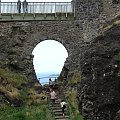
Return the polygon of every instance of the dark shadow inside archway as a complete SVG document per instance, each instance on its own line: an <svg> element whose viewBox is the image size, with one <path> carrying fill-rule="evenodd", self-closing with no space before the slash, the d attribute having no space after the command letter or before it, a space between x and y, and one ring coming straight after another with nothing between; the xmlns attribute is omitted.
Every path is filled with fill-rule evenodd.
<svg viewBox="0 0 120 120"><path fill-rule="evenodd" d="M47 40L43 41L38 44L37 44L32 53L34 55L33 62L34 67L37 78L42 85L47 84L48 84L49 78L51 78L53 82L57 77L58 77L61 72L67 57L68 57L68 53L66 49L61 43L54 40Z"/></svg>

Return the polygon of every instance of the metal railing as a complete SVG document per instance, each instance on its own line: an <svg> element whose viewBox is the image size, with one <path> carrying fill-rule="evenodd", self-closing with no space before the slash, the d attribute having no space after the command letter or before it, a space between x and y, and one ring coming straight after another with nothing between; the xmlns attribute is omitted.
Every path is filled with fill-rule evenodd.
<svg viewBox="0 0 120 120"><path fill-rule="evenodd" d="M26 10L26 13L75 13L75 6L73 2L28 2L27 7L25 8L24 7L22 2L20 6L18 6L17 2L1 2L0 5L0 13L21 13L25 13L24 9L27 9ZM20 8L20 12L19 11Z"/></svg>

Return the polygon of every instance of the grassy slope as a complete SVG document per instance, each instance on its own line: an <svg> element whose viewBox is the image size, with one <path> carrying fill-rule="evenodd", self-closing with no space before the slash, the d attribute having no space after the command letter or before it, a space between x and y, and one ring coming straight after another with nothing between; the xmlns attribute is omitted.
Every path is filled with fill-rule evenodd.
<svg viewBox="0 0 120 120"><path fill-rule="evenodd" d="M37 91L34 90L34 88L21 87L28 84L28 82L27 78L23 75L12 72L9 70L0 69L0 96L0 120L52 120L52 116L48 107L47 100L48 99L41 100L41 97L46 96L44 93L38 94ZM14 107L14 106L11 102L11 101L15 101L20 99L21 103L19 107Z"/></svg>
<svg viewBox="0 0 120 120"><path fill-rule="evenodd" d="M48 108L48 105L46 104L42 105L44 104L38 104L36 105L32 105L28 107L29 106L14 107L10 107L0 108L0 120L52 120L52 117Z"/></svg>

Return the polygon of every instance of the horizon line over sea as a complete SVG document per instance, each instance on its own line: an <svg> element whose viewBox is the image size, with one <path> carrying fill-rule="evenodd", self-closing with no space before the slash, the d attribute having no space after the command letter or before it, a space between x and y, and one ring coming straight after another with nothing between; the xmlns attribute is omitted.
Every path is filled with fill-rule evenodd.
<svg viewBox="0 0 120 120"><path fill-rule="evenodd" d="M58 76L59 78L60 73L56 72L45 72L43 73L36 73L37 79L39 80L40 84L45 85L43 84L48 84L49 83L49 79L50 77L53 82Z"/></svg>

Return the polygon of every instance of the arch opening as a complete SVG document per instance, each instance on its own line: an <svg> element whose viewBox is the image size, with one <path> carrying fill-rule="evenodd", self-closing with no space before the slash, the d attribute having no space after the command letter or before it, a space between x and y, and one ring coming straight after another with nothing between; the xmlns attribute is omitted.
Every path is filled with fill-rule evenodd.
<svg viewBox="0 0 120 120"><path fill-rule="evenodd" d="M40 84L45 85L43 84L48 84L49 78L53 79L51 80L53 81L59 76L61 72L67 57L68 57L68 53L65 47L59 42L55 40L45 40L43 41L36 45L36 46L33 50L32 54L34 55L33 62L35 72L38 80L39 80Z"/></svg>

